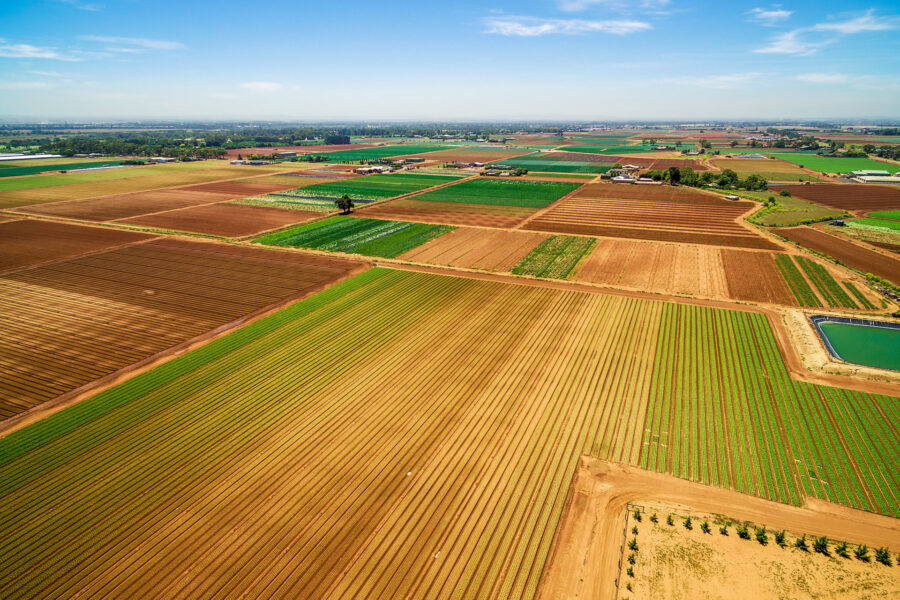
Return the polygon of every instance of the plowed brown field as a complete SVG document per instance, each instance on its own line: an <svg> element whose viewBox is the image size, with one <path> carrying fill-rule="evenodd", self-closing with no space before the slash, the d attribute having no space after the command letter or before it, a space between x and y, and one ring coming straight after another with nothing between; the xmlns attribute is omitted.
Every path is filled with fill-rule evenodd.
<svg viewBox="0 0 900 600"><path fill-rule="evenodd" d="M548 236L517 231L503 231L469 228L459 228L405 253L398 258L403 260L461 267L500 271L509 271Z"/></svg>
<svg viewBox="0 0 900 600"><path fill-rule="evenodd" d="M124 219L119 222L131 224L230 237L239 237L259 233L287 225L308 221L321 216L319 213L242 204L218 203L209 205L193 207Z"/></svg>
<svg viewBox="0 0 900 600"><path fill-rule="evenodd" d="M769 187L774 193L786 189L794 196L831 207L857 212L892 209L900 209L900 190L898 186L863 184L812 184L808 185L774 185Z"/></svg>
<svg viewBox="0 0 900 600"><path fill-rule="evenodd" d="M686 197L678 190L623 185L620 197L591 197L591 190L580 189L575 196L563 200L525 225L525 229L540 231L703 244L775 250L778 246L739 224L736 219L752 205L744 202L731 202L697 194ZM586 188L593 188L597 196L615 193L615 186L608 184L589 184ZM661 197L664 193L670 195L672 199L647 199L648 195ZM641 192L645 189L649 190L645 196ZM634 198L643 195L644 199Z"/></svg>
<svg viewBox="0 0 900 600"><path fill-rule="evenodd" d="M223 196L219 194L187 191L181 188L148 191L94 198L67 201L24 208L20 211L31 214L62 217L102 222L128 218L145 214L213 203L231 199L233 196Z"/></svg>
<svg viewBox="0 0 900 600"><path fill-rule="evenodd" d="M45 221L23 220L0 222L0 272L13 269L101 250L119 245L151 239L152 235L134 232Z"/></svg>
<svg viewBox="0 0 900 600"><path fill-rule="evenodd" d="M683 294L700 297L722 299L728 298L724 267L719 248L666 243L629 241L601 238L597 242L593 251L574 276L574 280L665 294Z"/></svg>
<svg viewBox="0 0 900 600"><path fill-rule="evenodd" d="M294 296L321 286L359 267L360 263L311 256L197 242L158 240L0 276L0 417L6 418L201 334ZM101 229L131 237L142 235Z"/></svg>
<svg viewBox="0 0 900 600"><path fill-rule="evenodd" d="M806 247L828 255L855 269L864 273L871 273L900 285L900 258L882 253L834 236L824 232L804 226L793 228L778 228L778 234Z"/></svg>
<svg viewBox="0 0 900 600"><path fill-rule="evenodd" d="M499 206L450 202L423 201L410 198L397 200L369 207L356 212L357 216L441 224L482 226L504 228L512 228L519 224L534 213L534 209L521 207Z"/></svg>
<svg viewBox="0 0 900 600"><path fill-rule="evenodd" d="M722 249L722 259L725 270L729 296L734 299L794 306L798 304L796 299L778 269L773 254L756 252L745 252L727 249Z"/></svg>
<svg viewBox="0 0 900 600"><path fill-rule="evenodd" d="M184 187L180 189L185 191L211 193L236 197L245 197L283 191L297 187L289 183L275 183L257 182L253 180L245 181L225 181L202 184Z"/></svg>

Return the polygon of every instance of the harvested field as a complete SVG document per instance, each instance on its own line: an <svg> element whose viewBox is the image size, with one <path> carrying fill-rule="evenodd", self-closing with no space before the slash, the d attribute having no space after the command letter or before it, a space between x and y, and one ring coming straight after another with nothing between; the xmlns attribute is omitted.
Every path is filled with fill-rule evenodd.
<svg viewBox="0 0 900 600"><path fill-rule="evenodd" d="M636 290L667 294L677 294L708 298L725 299L729 297L719 248L679 244L599 238L591 254L574 275L575 280Z"/></svg>
<svg viewBox="0 0 900 600"><path fill-rule="evenodd" d="M798 301L776 264L774 254L757 252L746 252L728 249L722 249L722 255L729 295L733 299L757 302L797 306Z"/></svg>
<svg viewBox="0 0 900 600"><path fill-rule="evenodd" d="M846 265L863 273L871 273L892 282L896 285L900 285L900 258L876 251L818 230L806 226L793 228L782 228L778 230L778 234L794 242L832 257Z"/></svg>
<svg viewBox="0 0 900 600"><path fill-rule="evenodd" d="M860 213L878 210L900 209L900 189L895 186L864 184L810 184L808 185L776 185L770 186L770 190L777 193L785 189L795 196L817 203L841 209Z"/></svg>
<svg viewBox="0 0 900 600"><path fill-rule="evenodd" d="M98 181L85 181L81 183L56 184L51 186L0 192L0 208L6 208L61 201L94 198L116 194L130 193L230 179L245 178L249 173L248 168L219 166L214 168L152 172L153 167L143 167L138 170L124 169L120 171L138 174L140 176ZM277 166L264 166L253 168L260 174L284 169ZM78 174L72 174L64 177L74 177Z"/></svg>
<svg viewBox="0 0 900 600"><path fill-rule="evenodd" d="M524 228L530 230L633 239L642 239L775 250L778 246L739 224L736 220L753 205L746 202L732 202L701 194L690 194L677 189L668 188L603 184L588 184L572 197L566 199L527 223ZM624 199L614 198L618 189L618 195Z"/></svg>
<svg viewBox="0 0 900 600"><path fill-rule="evenodd" d="M55 222L28 220L0 221L0 272L33 265L52 260L57 260L92 252L100 251L112 247L152 239L152 235L106 228L91 227Z"/></svg>
<svg viewBox="0 0 900 600"><path fill-rule="evenodd" d="M238 237L251 235L292 224L301 223L318 217L318 213L245 204L220 203L181 209L124 219L118 221L128 224L229 237Z"/></svg>
<svg viewBox="0 0 900 600"><path fill-rule="evenodd" d="M233 198L233 196L223 196L218 194L192 191L178 188L113 195L100 198L73 200L22 208L21 212L40 215L78 219L101 222L118 220L153 213L219 202Z"/></svg>
<svg viewBox="0 0 900 600"><path fill-rule="evenodd" d="M359 267L360 263L207 243L166 240L157 240L0 276L0 296L4 307L0 314L0 353L4 374L0 380L0 416L6 418L229 322L308 290L315 289ZM130 238L138 234L103 229Z"/></svg>
<svg viewBox="0 0 900 600"><path fill-rule="evenodd" d="M467 204L456 202L421 201L411 197L365 208L359 214L367 217L436 223L442 224L479 226L505 228L512 228L521 223L536 211L531 208L512 206L495 206L483 204Z"/></svg>
<svg viewBox="0 0 900 600"><path fill-rule="evenodd" d="M584 257L593 249L595 240L583 237L567 236L554 236L545 240L515 266L512 271L515 274L547 278L566 279L577 267Z"/></svg>
<svg viewBox="0 0 900 600"><path fill-rule="evenodd" d="M415 262L497 271L509 271L548 236L516 231L504 231L469 228L458 228L427 243L399 256L400 259Z"/></svg>
<svg viewBox="0 0 900 600"><path fill-rule="evenodd" d="M334 145L319 144L315 145L288 146L266 147L256 147L237 149L228 149L226 152L226 157L232 160L237 159L240 154L245 160L252 154L257 154L261 156L267 156L277 152L296 152L300 155L314 153L326 152L342 150L352 150L366 148L374 146L374 144L364 143L355 143L357 144Z"/></svg>
<svg viewBox="0 0 900 600"><path fill-rule="evenodd" d="M297 186L293 182L283 183L273 183L251 180L240 181L224 181L195 185L179 188L181 190L191 192L201 192L241 198L251 196L284 191Z"/></svg>
<svg viewBox="0 0 900 600"><path fill-rule="evenodd" d="M796 504L818 493L850 505L895 515L897 487L893 477L898 400L791 381L764 315L656 301L375 268L0 441L0 557L0 586L8 597L108 596L294 598L531 598L536 594L581 456L589 454ZM845 460L818 455L841 447ZM364 374L347 368L364 364Z"/></svg>

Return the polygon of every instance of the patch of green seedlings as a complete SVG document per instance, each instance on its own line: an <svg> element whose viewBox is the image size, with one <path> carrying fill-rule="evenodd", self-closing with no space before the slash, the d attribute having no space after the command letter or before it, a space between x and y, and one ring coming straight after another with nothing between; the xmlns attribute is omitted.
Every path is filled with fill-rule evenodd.
<svg viewBox="0 0 900 600"><path fill-rule="evenodd" d="M673 517L670 513L667 517L667 525L672 526L674 525L674 522Z"/></svg>
<svg viewBox="0 0 900 600"><path fill-rule="evenodd" d="M829 541L826 536L816 537L813 544L813 548L815 552L820 553L827 556L829 555Z"/></svg>
<svg viewBox="0 0 900 600"><path fill-rule="evenodd" d="M800 550L805 552L809 550L808 544L806 540L806 533L802 537L798 538L795 542L795 547Z"/></svg>
<svg viewBox="0 0 900 600"><path fill-rule="evenodd" d="M869 554L869 550L866 545L858 546L854 552L855 557L860 560L864 562L870 562L871 558Z"/></svg>
<svg viewBox="0 0 900 600"><path fill-rule="evenodd" d="M722 525L719 529L720 534L726 536L730 535L729 534L727 525Z"/></svg>
<svg viewBox="0 0 900 600"><path fill-rule="evenodd" d="M628 563L632 565L635 564L636 560L636 555L633 551L628 555L627 559Z"/></svg>
<svg viewBox="0 0 900 600"><path fill-rule="evenodd" d="M765 526L755 528L755 535L756 539L760 544L764 546L768 544L769 540L768 534Z"/></svg>
<svg viewBox="0 0 900 600"><path fill-rule="evenodd" d="M628 543L628 548L636 553L639 549L636 536L635 538L634 536Z"/></svg>
<svg viewBox="0 0 900 600"><path fill-rule="evenodd" d="M835 545L835 553L839 556L845 558L849 558L849 547L847 542L843 541Z"/></svg>
<svg viewBox="0 0 900 600"><path fill-rule="evenodd" d="M693 525L692 520L690 516L688 516L684 521L684 525L685 529L689 530L693 530Z"/></svg>
<svg viewBox="0 0 900 600"><path fill-rule="evenodd" d="M875 560L880 563L886 566L892 566L892 562L888 548L882 547L875 550Z"/></svg>
<svg viewBox="0 0 900 600"><path fill-rule="evenodd" d="M786 538L786 534L785 529L774 533L775 542L779 547L783 548L787 545Z"/></svg>
<svg viewBox="0 0 900 600"><path fill-rule="evenodd" d="M657 513L654 512L651 516L650 519L651 522L655 524L658 523L658 518Z"/></svg>
<svg viewBox="0 0 900 600"><path fill-rule="evenodd" d="M636 508L633 513L633 517L637 522L641 522L642 520L642 516L641 512L639 508Z"/></svg>
<svg viewBox="0 0 900 600"><path fill-rule="evenodd" d="M637 526L633 526L632 529L632 534L636 535L638 534L638 530Z"/></svg>
<svg viewBox="0 0 900 600"><path fill-rule="evenodd" d="M709 523L706 519L701 525L701 531L706 534L709 534L711 530Z"/></svg>
<svg viewBox="0 0 900 600"><path fill-rule="evenodd" d="M741 524L736 527L736 531L740 539L750 539L749 527L745 524Z"/></svg>

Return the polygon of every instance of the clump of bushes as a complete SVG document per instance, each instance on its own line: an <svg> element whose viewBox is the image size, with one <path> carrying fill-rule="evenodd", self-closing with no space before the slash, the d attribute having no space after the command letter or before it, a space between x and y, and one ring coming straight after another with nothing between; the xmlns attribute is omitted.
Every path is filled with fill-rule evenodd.
<svg viewBox="0 0 900 600"><path fill-rule="evenodd" d="M769 540L767 531L765 526L755 529L755 536L757 541L763 546L767 545Z"/></svg>
<svg viewBox="0 0 900 600"><path fill-rule="evenodd" d="M786 547L786 532L783 530L776 532L774 534L775 541L778 546L782 548Z"/></svg>
<svg viewBox="0 0 900 600"><path fill-rule="evenodd" d="M886 566L891 566L892 564L891 558L888 549L884 547L876 549L875 556L876 561Z"/></svg>
<svg viewBox="0 0 900 600"><path fill-rule="evenodd" d="M701 525L701 531L706 534L710 534L710 527L709 522L705 520Z"/></svg>
<svg viewBox="0 0 900 600"><path fill-rule="evenodd" d="M691 517L689 515L684 521L684 525L685 529L690 530L693 528L692 521Z"/></svg>
<svg viewBox="0 0 900 600"><path fill-rule="evenodd" d="M854 552L856 558L864 562L869 562L871 559L869 555L869 551L867 545L858 546Z"/></svg>
<svg viewBox="0 0 900 600"><path fill-rule="evenodd" d="M815 539L813 545L814 551L821 554L825 555L829 555L829 541L826 536L822 536Z"/></svg>
<svg viewBox="0 0 900 600"><path fill-rule="evenodd" d="M636 508L634 511L633 515L634 519L638 522L642 522L642 515L640 509Z"/></svg>
<svg viewBox="0 0 900 600"><path fill-rule="evenodd" d="M739 537L739 538L749 540L750 536L749 529L746 524L741 524L736 527L736 531Z"/></svg>

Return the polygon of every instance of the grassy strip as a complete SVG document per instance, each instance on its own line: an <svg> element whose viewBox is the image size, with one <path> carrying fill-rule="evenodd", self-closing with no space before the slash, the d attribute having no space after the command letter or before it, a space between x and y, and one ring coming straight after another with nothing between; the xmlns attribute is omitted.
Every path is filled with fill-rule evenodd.
<svg viewBox="0 0 900 600"><path fill-rule="evenodd" d="M884 211L877 211L869 212L868 215L870 217L884 219L900 220L900 210L888 210Z"/></svg>
<svg viewBox="0 0 900 600"><path fill-rule="evenodd" d="M900 221L880 218L862 218L853 220L852 223L856 225L873 227L887 229L894 231L900 232Z"/></svg>
<svg viewBox="0 0 900 600"><path fill-rule="evenodd" d="M581 184L577 183L546 181L530 181L502 180L486 178L471 180L420 195L415 197L416 200L450 202L536 208L543 208L565 195L577 189Z"/></svg>
<svg viewBox="0 0 900 600"><path fill-rule="evenodd" d="M783 277L788 284L801 306L816 307L822 306L815 294L789 255L779 253L776 257L776 263Z"/></svg>
<svg viewBox="0 0 900 600"><path fill-rule="evenodd" d="M209 343L200 348L135 377L120 385L105 391L0 439L0 466L5 465L33 449L65 435L77 428L114 410L132 400L172 381L270 332L291 320L302 316L353 290L365 285L389 272L385 269L373 268L302 301Z"/></svg>
<svg viewBox="0 0 900 600"><path fill-rule="evenodd" d="M859 303L867 309L872 310L876 308L854 284L850 281L845 281L844 284L846 288L850 290L854 297L855 296Z"/></svg>
<svg viewBox="0 0 900 600"><path fill-rule="evenodd" d="M549 278L564 279L570 275L583 257L590 253L597 241L592 238L569 236L554 236L544 241L513 268L513 273Z"/></svg>
<svg viewBox="0 0 900 600"><path fill-rule="evenodd" d="M122 160L107 160L105 161L99 161L75 163L51 164L27 166L16 166L0 163L0 177L6 177L28 175L40 173L48 171L60 171L74 169L83 169L107 166L115 166L121 164Z"/></svg>
<svg viewBox="0 0 900 600"><path fill-rule="evenodd" d="M424 224L395 221L337 216L322 221L300 226L257 239L256 242L269 245L298 247L392 258L454 229L450 226Z"/></svg>

